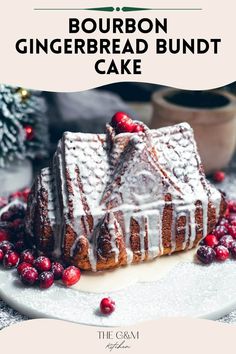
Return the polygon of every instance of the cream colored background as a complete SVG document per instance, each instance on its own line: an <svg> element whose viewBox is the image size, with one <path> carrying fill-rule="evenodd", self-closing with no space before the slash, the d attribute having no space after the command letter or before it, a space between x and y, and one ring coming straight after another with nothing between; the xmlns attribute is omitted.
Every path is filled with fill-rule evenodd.
<svg viewBox="0 0 236 354"><path fill-rule="evenodd" d="M174 353L189 354L209 353L220 354L234 351L235 345L235 326L206 320L180 319L164 319L162 320L144 323L138 326L122 328L102 328L105 330L139 331L140 336L140 340L131 340L126 342L130 347L130 349L113 349L112 353L144 354L144 352L149 354L160 353L170 354ZM90 354L93 353L99 354L111 352L105 348L108 342L116 342L113 340L99 340L97 331L103 329L98 327L83 326L76 324L55 320L48 320L43 319L27 321L7 328L0 332L1 351L9 353L28 354L57 353L55 354L76 353Z"/></svg>
<svg viewBox="0 0 236 354"><path fill-rule="evenodd" d="M33 88L56 91L79 91L114 82L125 81L138 81L162 84L181 88L194 89L206 89L221 86L236 80L235 73L236 53L234 33L236 6L235 0L222 1L204 0L162 0L158 1L108 0L91 1L67 0L26 0L22 1L9 0L1 2L0 21L0 52L1 56L0 77L0 82ZM94 69L94 63L98 59L98 55L19 55L15 49L15 42L20 38L30 37L47 38L69 38L76 35L68 34L68 17L77 17L81 19L89 16L94 18L105 17L131 17L168 18L168 34L162 33L142 36L149 41L150 47L148 55L142 56L142 75L111 75L107 76L97 74ZM154 45L156 36L175 38L221 38L220 54L216 55L205 54L201 55L154 55ZM127 13L123 12L115 12L111 13L90 11L46 11L40 12L32 10L36 7L97 7L100 6L123 6L156 7L202 7L203 11L156 11L134 12ZM139 37L138 32L134 35L129 35L129 38ZM101 35L97 32L97 38ZM116 55L117 60L120 55Z"/></svg>

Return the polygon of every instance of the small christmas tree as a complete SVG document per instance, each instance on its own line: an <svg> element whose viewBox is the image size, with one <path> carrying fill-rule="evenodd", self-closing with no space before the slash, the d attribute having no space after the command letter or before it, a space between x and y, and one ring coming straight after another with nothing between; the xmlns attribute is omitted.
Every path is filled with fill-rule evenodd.
<svg viewBox="0 0 236 354"><path fill-rule="evenodd" d="M48 141L48 124L45 113L46 111L46 104L40 92L32 91L17 87L13 87L5 85L0 85L0 167L3 167L15 159L36 158L44 157L47 155Z"/></svg>

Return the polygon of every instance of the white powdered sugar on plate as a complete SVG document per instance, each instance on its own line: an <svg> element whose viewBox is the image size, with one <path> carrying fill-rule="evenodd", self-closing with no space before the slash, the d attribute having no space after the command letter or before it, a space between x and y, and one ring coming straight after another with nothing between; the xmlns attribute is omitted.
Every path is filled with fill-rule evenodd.
<svg viewBox="0 0 236 354"><path fill-rule="evenodd" d="M0 296L14 308L32 318L48 317L71 321L83 324L101 326L117 326L134 324L142 321L167 317L178 317L186 316L194 318L198 317L212 319L217 319L236 308L236 284L235 280L236 274L235 260L229 260L223 263L214 263L209 266L205 266L189 262L179 264L168 272L166 276L156 282L136 283L118 291L101 293L81 292L72 288L56 285L45 291L35 288L28 288L22 285L14 271L6 271L0 270L0 279L1 285ZM116 303L116 310L111 316L101 316L98 310L101 299L109 295ZM5 325L12 321L14 312L9 312L9 321L3 320L1 324ZM14 321L24 319L17 315Z"/></svg>

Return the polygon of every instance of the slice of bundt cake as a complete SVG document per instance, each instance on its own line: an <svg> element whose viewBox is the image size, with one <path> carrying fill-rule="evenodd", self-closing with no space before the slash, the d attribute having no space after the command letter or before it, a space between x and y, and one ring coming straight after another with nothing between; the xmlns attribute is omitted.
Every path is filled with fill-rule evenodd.
<svg viewBox="0 0 236 354"><path fill-rule="evenodd" d="M96 271L108 269L152 259L162 255L192 248L213 229L218 219L225 212L225 202L220 192L210 185L205 177L194 139L192 130L188 124L185 123L152 131L142 125L138 132L117 134L114 128L108 124L106 134L64 133L50 167L43 169L35 182L29 197L27 219L27 231L38 252L60 258L83 269Z"/></svg>

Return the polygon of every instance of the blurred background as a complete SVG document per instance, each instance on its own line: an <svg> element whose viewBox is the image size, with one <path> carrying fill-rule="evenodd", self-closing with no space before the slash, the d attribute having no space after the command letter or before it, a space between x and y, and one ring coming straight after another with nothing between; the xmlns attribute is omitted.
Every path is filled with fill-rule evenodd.
<svg viewBox="0 0 236 354"><path fill-rule="evenodd" d="M16 188L15 182L17 173L22 169L20 175L25 182L19 183L20 188L22 183L27 185L38 169L48 165L50 158L54 152L58 141L61 137L64 131L99 133L104 132L106 123L110 121L114 113L118 111L123 111L129 114L133 119L141 120L151 128L155 128L176 124L185 121L192 126L206 173L210 176L216 171L223 169L227 174L235 171L236 127L236 82L216 90L198 91L187 91L150 84L131 82L124 82L105 86L95 89L81 92L69 93L37 92L25 89L0 85L0 185L1 183L0 194ZM11 188L7 185L12 184Z"/></svg>
<svg viewBox="0 0 236 354"><path fill-rule="evenodd" d="M200 91L186 91L150 84L130 82L132 83L118 83L79 93L44 93L49 106L50 128L53 149L64 130L89 132L94 133L104 131L105 123L110 121L113 114L117 111L125 111L134 119L141 120L151 128L157 128L187 121L193 128L206 173L210 174L221 168L227 168L235 150L236 142L236 82L216 90Z"/></svg>

